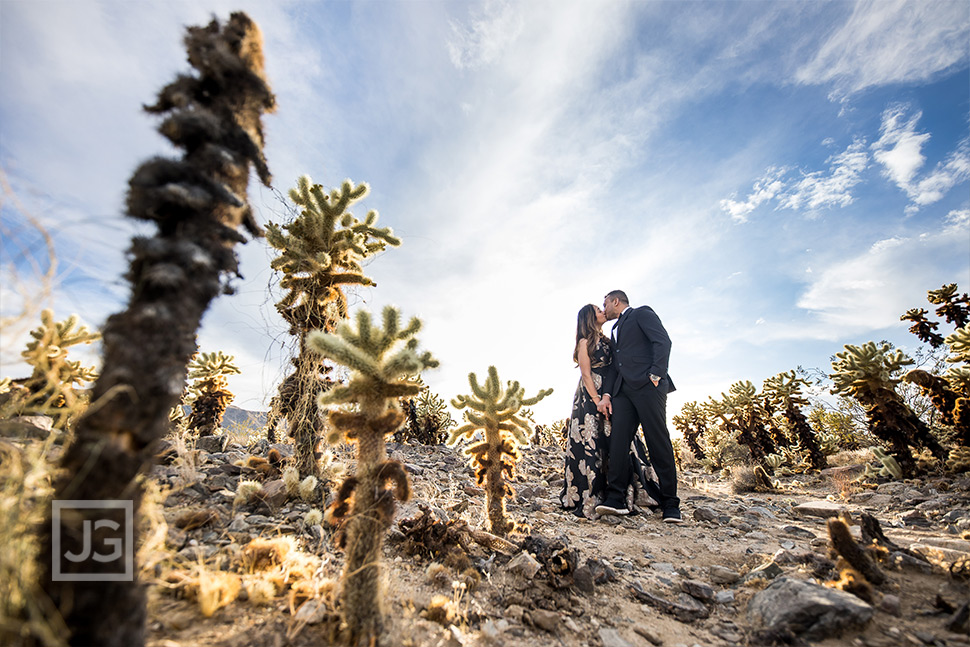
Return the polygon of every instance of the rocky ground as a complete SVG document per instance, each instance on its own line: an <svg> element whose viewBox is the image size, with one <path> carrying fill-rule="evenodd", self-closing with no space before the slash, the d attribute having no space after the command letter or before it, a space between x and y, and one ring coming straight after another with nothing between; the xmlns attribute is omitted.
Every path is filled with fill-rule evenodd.
<svg viewBox="0 0 970 647"><path fill-rule="evenodd" d="M385 645L481 645L708 646L782 643L871 647L910 645L970 647L964 605L970 598L970 478L934 478L860 486L851 480L862 466L837 467L822 474L787 478L771 493L734 495L728 482L700 471L685 470L680 477L685 525L670 526L651 513L589 521L558 510L562 454L551 446L527 449L516 478L517 497L508 506L510 516L525 527L508 538L516 545L497 547L465 537L465 547L448 555L423 555L421 538L407 532L423 514L423 528L479 529L483 521L484 496L461 455L449 447L389 443L389 454L406 465L414 489L412 500L400 506L385 546ZM324 508L288 494L278 471L249 456L265 457L271 448L264 440L248 449L213 436L194 451L173 452L151 475L161 488L154 554L142 560L154 565L149 607L151 647L210 645L293 646L330 644L337 626L332 600L343 559L329 528L308 511ZM826 529L827 518L844 513L856 520L864 511L874 515L889 539L912 554L894 554L881 567L887 581L858 597L823 584L839 578ZM234 504L241 480L262 480L264 490L250 503ZM211 583L226 575L239 582L223 590ZM336 458L352 464L352 452L346 447ZM292 449L287 445L273 445L285 457Z"/></svg>
<svg viewBox="0 0 970 647"><path fill-rule="evenodd" d="M682 470L680 488L686 524L671 527L649 512L589 521L559 510L562 455L554 446L525 449L507 511L522 527L502 543L482 532L485 498L460 452L445 446L389 443L391 457L404 463L412 482L412 500L400 505L384 546L385 624L382 645L439 647L548 645L609 647L770 645L774 644L875 647L906 646L970 647L966 605L970 599L970 473L863 485L853 479L864 469L857 456L844 456L822 474L784 478L773 492L737 495L727 480L698 470ZM297 647L333 644L340 625L334 602L344 555L336 548L334 530L321 518L323 485L300 492L280 476L293 447L259 441L246 447L229 434L189 441L169 439L147 481L138 561L149 592L149 647L237 646ZM841 574L832 554L827 521L838 514L850 520L852 535L860 538L867 512L877 520L893 548L881 551L880 569L886 580L875 586L842 577L844 591L831 585ZM52 462L61 448L50 443L48 426L21 419L0 424L5 450L16 447L25 457L44 445ZM351 446L337 449L334 464L354 465Z"/></svg>

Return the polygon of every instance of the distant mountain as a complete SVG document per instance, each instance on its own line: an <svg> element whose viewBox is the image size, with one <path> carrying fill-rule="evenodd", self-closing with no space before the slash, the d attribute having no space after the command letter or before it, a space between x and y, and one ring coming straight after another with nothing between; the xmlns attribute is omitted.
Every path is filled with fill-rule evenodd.
<svg viewBox="0 0 970 647"><path fill-rule="evenodd" d="M268 416L268 412L262 411L253 411L244 409L230 405L227 409L222 422L222 428L237 434L248 431L252 432L256 432L265 428ZM186 416L190 415L191 408L183 405L183 410Z"/></svg>
<svg viewBox="0 0 970 647"><path fill-rule="evenodd" d="M237 432L246 429L257 431L265 428L267 422L268 412L262 411L253 411L235 407L230 405L227 409L222 422L222 427L230 431Z"/></svg>

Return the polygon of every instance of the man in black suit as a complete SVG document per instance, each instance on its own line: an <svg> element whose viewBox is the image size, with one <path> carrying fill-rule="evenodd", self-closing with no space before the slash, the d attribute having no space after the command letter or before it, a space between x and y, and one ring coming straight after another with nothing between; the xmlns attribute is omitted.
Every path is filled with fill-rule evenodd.
<svg viewBox="0 0 970 647"><path fill-rule="evenodd" d="M601 400L598 406L600 412L612 418L606 498L596 509L598 514L629 515L626 505L626 493L632 477L630 453L637 426L642 426L650 459L659 480L663 521L669 523L682 523L677 487L676 465L666 421L666 398L675 388L667 373L671 342L657 314L648 305L632 309L624 291L615 290L605 296L604 311L608 320L616 319L611 336L613 360L604 379Z"/></svg>

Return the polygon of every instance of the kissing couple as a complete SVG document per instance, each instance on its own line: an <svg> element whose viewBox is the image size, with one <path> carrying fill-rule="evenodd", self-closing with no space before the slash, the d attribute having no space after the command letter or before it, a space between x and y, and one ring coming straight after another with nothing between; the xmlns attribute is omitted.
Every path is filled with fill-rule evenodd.
<svg viewBox="0 0 970 647"><path fill-rule="evenodd" d="M665 523L683 523L677 491L676 465L666 420L666 397L676 389L667 372L671 345L669 337L656 313L649 306L631 307L626 292L615 290L606 294L602 309L590 303L578 312L576 343L573 357L582 373L566 432L565 479L560 499L563 508L581 517L597 519L605 515L628 515L639 507L661 512ZM603 324L615 320L609 339L602 332ZM635 432L642 426L642 437Z"/></svg>

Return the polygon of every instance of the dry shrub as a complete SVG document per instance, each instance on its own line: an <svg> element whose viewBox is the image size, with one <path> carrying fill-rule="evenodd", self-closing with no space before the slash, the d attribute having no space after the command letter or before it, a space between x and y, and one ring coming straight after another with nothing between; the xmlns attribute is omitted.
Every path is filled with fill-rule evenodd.
<svg viewBox="0 0 970 647"><path fill-rule="evenodd" d="M30 443L22 449L16 445L0 440L0 557L0 644L14 644L24 635L32 636L44 647L64 646L69 632L61 617L38 588L38 543L33 531L40 523L45 510L50 508L52 473L46 458L55 441L52 435L45 443Z"/></svg>
<svg viewBox="0 0 970 647"><path fill-rule="evenodd" d="M296 552L293 539L288 537L282 537L273 539L266 539L258 538L253 540L243 548L239 556L240 566L244 572L251 573L270 570L275 567L283 566L291 552Z"/></svg>
<svg viewBox="0 0 970 647"><path fill-rule="evenodd" d="M138 534L139 542L135 562L143 575L149 577L153 575L157 565L172 556L172 551L166 548L166 543L168 532L168 525L164 516L164 507L163 503L169 494L169 488L160 486L156 481L149 478L143 478L143 485L144 496L138 510Z"/></svg>
<svg viewBox="0 0 970 647"><path fill-rule="evenodd" d="M867 464L875 459L870 449L864 448L865 449L845 450L827 456L827 460L830 467L839 467L853 465Z"/></svg>

